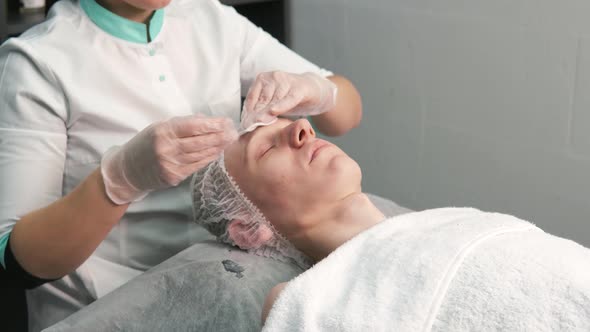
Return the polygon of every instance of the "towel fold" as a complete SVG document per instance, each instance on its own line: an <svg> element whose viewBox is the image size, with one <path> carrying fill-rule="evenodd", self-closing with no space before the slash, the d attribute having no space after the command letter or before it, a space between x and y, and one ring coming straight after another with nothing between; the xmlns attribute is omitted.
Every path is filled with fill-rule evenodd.
<svg viewBox="0 0 590 332"><path fill-rule="evenodd" d="M494 331L590 331L590 250L570 241L547 234L530 223L509 215L484 212L469 208L443 208L411 213L388 219L356 236L313 267L290 282L277 299L262 331Z"/></svg>

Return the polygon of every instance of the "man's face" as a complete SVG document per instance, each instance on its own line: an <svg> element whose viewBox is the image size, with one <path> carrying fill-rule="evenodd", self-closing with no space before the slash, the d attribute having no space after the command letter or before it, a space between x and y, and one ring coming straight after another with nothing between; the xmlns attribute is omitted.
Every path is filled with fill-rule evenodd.
<svg viewBox="0 0 590 332"><path fill-rule="evenodd" d="M293 234L304 222L315 221L312 217L322 210L353 193L360 192L361 172L358 164L336 146L326 141L316 138L313 130L307 120L292 121L284 119L280 119L274 124L256 129L254 132L244 135L225 150L225 161L227 170L247 197L257 206L278 231L286 235Z"/></svg>

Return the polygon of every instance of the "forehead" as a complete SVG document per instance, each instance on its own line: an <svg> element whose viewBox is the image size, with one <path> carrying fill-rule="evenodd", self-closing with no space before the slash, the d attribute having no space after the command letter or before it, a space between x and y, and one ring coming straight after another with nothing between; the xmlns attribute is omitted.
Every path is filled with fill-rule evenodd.
<svg viewBox="0 0 590 332"><path fill-rule="evenodd" d="M279 118L278 120L271 124L267 126L258 127L253 131L249 133L242 135L239 139L237 143L241 145L244 153L246 153L246 147L251 144L256 144L264 142L263 138L272 136L274 132L275 133L281 129L282 129L294 122L288 119Z"/></svg>
<svg viewBox="0 0 590 332"><path fill-rule="evenodd" d="M239 138L238 142L245 145L249 144L254 138L255 141L257 137L265 136L272 132L274 132L279 129L281 129L287 126L293 122L292 120L281 118L277 119L279 120L271 124L266 126L262 126L257 128L253 131L249 133L243 135Z"/></svg>

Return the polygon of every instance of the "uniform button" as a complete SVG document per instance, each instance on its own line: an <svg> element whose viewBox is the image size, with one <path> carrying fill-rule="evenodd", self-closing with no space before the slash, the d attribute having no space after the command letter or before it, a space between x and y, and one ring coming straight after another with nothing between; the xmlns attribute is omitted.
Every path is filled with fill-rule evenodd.
<svg viewBox="0 0 590 332"><path fill-rule="evenodd" d="M159 77L159 81L162 82L164 82L166 78L165 75L160 75Z"/></svg>
<svg viewBox="0 0 590 332"><path fill-rule="evenodd" d="M150 49L148 53L149 53L150 56L154 56L156 53L155 49Z"/></svg>

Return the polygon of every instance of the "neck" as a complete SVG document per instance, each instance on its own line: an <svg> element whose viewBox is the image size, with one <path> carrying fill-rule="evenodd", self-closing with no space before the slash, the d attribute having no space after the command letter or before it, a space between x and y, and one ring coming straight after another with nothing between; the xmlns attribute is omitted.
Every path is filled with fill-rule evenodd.
<svg viewBox="0 0 590 332"><path fill-rule="evenodd" d="M126 19L140 23L147 23L153 14L154 10L148 9L143 9L135 7L123 1L119 0L96 0L96 2L106 9L115 14Z"/></svg>
<svg viewBox="0 0 590 332"><path fill-rule="evenodd" d="M355 193L335 203L330 207L324 209L325 213L317 214L316 222L308 223L310 227L304 231L294 236L290 239L296 247L300 248L303 252L316 261L323 259L340 246L360 233L379 223L384 219L384 215L376 208L365 194L361 193Z"/></svg>

